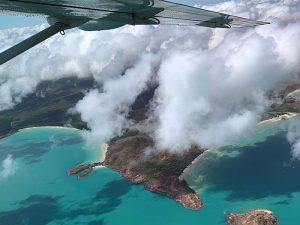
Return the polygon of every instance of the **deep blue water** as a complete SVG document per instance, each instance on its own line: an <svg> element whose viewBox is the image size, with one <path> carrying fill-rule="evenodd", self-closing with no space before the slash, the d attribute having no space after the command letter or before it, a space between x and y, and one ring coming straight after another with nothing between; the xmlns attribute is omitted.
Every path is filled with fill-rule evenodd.
<svg viewBox="0 0 300 225"><path fill-rule="evenodd" d="M274 123L261 126L252 137L216 152L209 153L195 165L187 176L188 181L197 191L205 203L205 208L199 211L193 211L185 209L172 200L145 190L142 186L135 186L121 177L118 173L106 168L97 169L89 176L79 181L74 177L67 177L67 170L75 165L89 161L96 161L101 157L100 149L87 147L78 131L64 129L42 128L23 130L10 137L0 140L0 162L6 159L10 154L16 165L15 173L6 178L0 177L0 225L20 225L24 224L37 225L75 224L100 225L146 225L150 224L177 225L187 224L222 225L226 224L225 214L229 212L242 212L253 209L260 208L270 209L278 215L281 225L294 225L296 220L300 220L299 210L300 206L300 163L291 160L290 147L285 137L285 123ZM0 173L2 169L0 164Z"/></svg>

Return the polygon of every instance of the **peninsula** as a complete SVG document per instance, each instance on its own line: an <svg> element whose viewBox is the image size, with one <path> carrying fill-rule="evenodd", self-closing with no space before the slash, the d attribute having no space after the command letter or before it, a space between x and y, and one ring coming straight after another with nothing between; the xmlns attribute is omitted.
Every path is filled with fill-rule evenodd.
<svg viewBox="0 0 300 225"><path fill-rule="evenodd" d="M180 176L184 170L186 168L191 164L193 160L203 153L203 151L194 146L187 151L179 155L170 153L169 151L160 152L156 152L154 148L154 141L147 135L138 131L127 131L123 136L113 139L109 144L104 162L80 165L70 169L67 175L77 175L77 179L81 179L91 173L94 168L101 165L112 169L122 174L124 178L129 180L135 185L143 184L145 188L153 192L164 195L176 201L186 208L194 210L201 209L204 205L197 194L187 184ZM145 152L145 149L152 150L152 152Z"/></svg>
<svg viewBox="0 0 300 225"><path fill-rule="evenodd" d="M203 203L193 189L190 188L185 181L179 178L185 168L204 151L194 146L187 151L179 155L170 153L169 151L159 152L154 150L154 142L150 137L137 131L129 131L119 138L112 140L107 151L103 165L119 172L127 179L136 184L144 184L145 188L146 188L153 192L168 196L181 204L186 208L196 210L203 207ZM151 152L144 152L146 148Z"/></svg>

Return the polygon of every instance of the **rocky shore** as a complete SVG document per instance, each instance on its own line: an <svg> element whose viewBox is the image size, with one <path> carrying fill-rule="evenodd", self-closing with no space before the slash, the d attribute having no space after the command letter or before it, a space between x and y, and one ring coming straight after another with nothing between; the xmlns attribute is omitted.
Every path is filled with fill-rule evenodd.
<svg viewBox="0 0 300 225"><path fill-rule="evenodd" d="M185 181L181 181L177 176L172 176L170 177L164 177L156 179L152 179L144 183L145 188L146 188L151 191L157 193L167 196L172 199L173 199L182 205L186 208L194 210L200 209L204 207L204 205L197 194L187 185Z"/></svg>
<svg viewBox="0 0 300 225"><path fill-rule="evenodd" d="M120 137L113 140L109 145L103 165L119 172L127 179L136 184L143 184L145 188L153 192L164 195L176 201L186 208L194 210L200 209L204 206L201 200L194 190L190 188L184 180L180 180L179 178L184 169L196 158L204 151L195 147L186 152L179 155L167 151L163 152L159 152L153 149L153 140L145 134L131 131Z"/></svg>
<svg viewBox="0 0 300 225"><path fill-rule="evenodd" d="M102 163L100 162L96 162L98 163L86 164L80 165L73 168L69 169L68 174L69 176L76 175L78 180L83 178L92 173L93 169L97 167L102 165Z"/></svg>
<svg viewBox="0 0 300 225"><path fill-rule="evenodd" d="M0 139L2 139L13 135L17 133L17 131L13 131L6 133L7 134L0 135Z"/></svg>
<svg viewBox="0 0 300 225"><path fill-rule="evenodd" d="M276 216L275 216L273 212L266 210L255 210L242 214L237 214L231 213L227 215L228 219L228 224L231 225L278 225L278 220Z"/></svg>
<svg viewBox="0 0 300 225"><path fill-rule="evenodd" d="M153 148L154 142L150 137L137 131L128 131L121 137L115 138L109 143L104 162L101 162L90 164L79 165L67 171L69 176L76 175L78 180L92 173L93 169L100 166L104 166L112 169L122 174L124 178L130 180L134 185L143 184L145 188L151 191L168 197L176 201L186 208L194 210L201 209L204 205L198 195L187 184L180 176L186 167L190 165L194 159L201 155L204 151L195 147L184 153L180 154L171 153L167 151L163 152L157 151Z"/></svg>

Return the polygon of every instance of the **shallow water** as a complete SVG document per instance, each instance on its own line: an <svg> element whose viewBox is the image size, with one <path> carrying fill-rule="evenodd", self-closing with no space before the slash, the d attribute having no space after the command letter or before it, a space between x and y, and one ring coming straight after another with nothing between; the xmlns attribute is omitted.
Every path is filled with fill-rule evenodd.
<svg viewBox="0 0 300 225"><path fill-rule="evenodd" d="M175 202L165 197L149 192L141 186L132 185L121 177L118 173L106 168L97 169L89 176L79 181L74 177L67 177L67 170L74 166L87 161L97 161L101 156L99 149L85 146L84 142L78 131L63 129L42 128L25 130L7 138L0 140L0 162L10 154L16 163L16 170L14 174L6 178L0 178L0 225L9 225L25 224L36 225L76 224L99 225L103 224L114 225L154 224L175 225L189 224L222 225L226 223L225 214L229 212L243 212L251 209L262 208L273 210L279 217L280 225L290 225L300 218L299 212L300 202L300 181L299 177L300 167L299 162L290 162L290 147L285 138L285 122L263 125L251 138L240 142L217 153L207 154L193 169L188 178L189 183L196 189L205 203L205 209L198 211L193 211L185 209Z"/></svg>
<svg viewBox="0 0 300 225"><path fill-rule="evenodd" d="M202 160L193 167L190 173L187 177L189 184L196 189L205 202L207 207L214 206L216 211L231 212L244 212L253 209L268 209L275 212L279 219L281 225L288 225L295 224L295 221L300 219L299 211L300 205L300 181L298 178L300 171L300 162L291 160L290 144L287 141L286 137L287 121L260 125L257 131L250 139L242 140L234 145L206 155Z"/></svg>

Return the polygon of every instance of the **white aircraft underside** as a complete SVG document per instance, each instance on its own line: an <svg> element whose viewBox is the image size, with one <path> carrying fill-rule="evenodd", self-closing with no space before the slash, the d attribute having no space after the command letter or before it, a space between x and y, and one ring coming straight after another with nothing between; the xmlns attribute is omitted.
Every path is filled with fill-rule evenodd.
<svg viewBox="0 0 300 225"><path fill-rule="evenodd" d="M48 28L5 51L0 54L0 65L6 62L32 47L57 33L66 29L77 27L80 29L88 31L114 29L126 25L156 25L160 24L171 25L201 26L205 27L218 28L245 27L263 25L268 23L239 17L217 12L210 11L180 4L159 0L27 0L0 0L0 13L4 14L17 15L39 16L47 18L50 25Z"/></svg>

